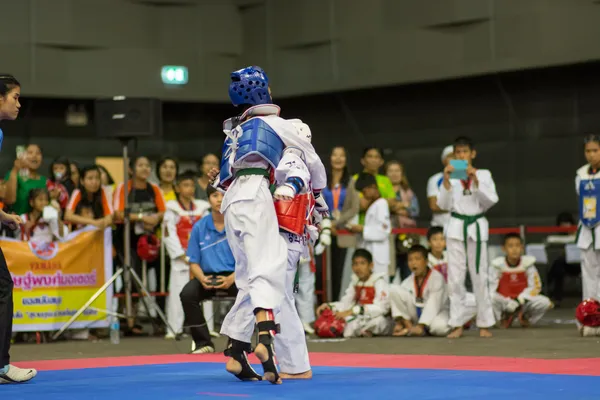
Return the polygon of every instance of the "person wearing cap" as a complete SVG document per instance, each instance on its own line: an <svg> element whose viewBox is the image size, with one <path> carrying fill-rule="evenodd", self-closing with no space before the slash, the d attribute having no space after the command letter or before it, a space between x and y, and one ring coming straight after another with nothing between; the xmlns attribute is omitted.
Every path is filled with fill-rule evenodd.
<svg viewBox="0 0 600 400"><path fill-rule="evenodd" d="M429 178L427 185L427 195L429 206L433 214L431 222L431 226L437 226L444 227L450 218L449 211L440 209L436 202L439 195L440 187L442 185L444 176L443 172L438 172ZM453 146L449 145L444 148L441 155L441 159L444 169L454 157Z"/></svg>

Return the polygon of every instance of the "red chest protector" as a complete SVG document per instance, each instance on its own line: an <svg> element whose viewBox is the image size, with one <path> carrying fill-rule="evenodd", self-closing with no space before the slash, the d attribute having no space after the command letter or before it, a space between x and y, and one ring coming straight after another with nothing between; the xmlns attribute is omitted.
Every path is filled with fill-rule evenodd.
<svg viewBox="0 0 600 400"><path fill-rule="evenodd" d="M373 304L375 296L375 286L355 286L355 298L357 303L361 305L366 305Z"/></svg>
<svg viewBox="0 0 600 400"><path fill-rule="evenodd" d="M187 215L179 215L179 220L176 226L176 232L182 247L182 248L187 250L189 240L193 226L201 217L200 215ZM195 206L192 205L192 213L195 209ZM181 209L185 211L183 207L180 202Z"/></svg>
<svg viewBox="0 0 600 400"><path fill-rule="evenodd" d="M307 193L306 194L298 195L291 200L276 200L274 203L279 226L284 231L298 235L303 235L310 215L315 204L314 195Z"/></svg>
<svg viewBox="0 0 600 400"><path fill-rule="evenodd" d="M517 272L503 272L498 286L498 293L505 297L514 299L526 289L528 285L526 271L519 271Z"/></svg>

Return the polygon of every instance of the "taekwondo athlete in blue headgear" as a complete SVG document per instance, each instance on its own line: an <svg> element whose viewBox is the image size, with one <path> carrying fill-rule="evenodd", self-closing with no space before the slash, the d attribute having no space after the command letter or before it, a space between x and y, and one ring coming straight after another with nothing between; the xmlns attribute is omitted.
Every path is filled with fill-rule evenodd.
<svg viewBox="0 0 600 400"><path fill-rule="evenodd" d="M236 301L222 326L221 333L229 337L231 341L225 354L233 358L228 361L227 370L243 380L260 378L247 362L246 354L251 350L250 343L254 327L254 313L259 332L259 343L254 352L263 364L265 379L273 383L281 383L275 357L273 339L280 326L274 322L274 310L280 310L285 294L287 256L287 246L280 234L270 189L274 172L280 162L286 147L292 146L303 148L307 145L298 134L298 129L294 123L279 117L280 108L272 103L269 82L263 70L258 67L248 67L232 73L229 94L233 104L242 109L242 114L224 122L224 132L227 136L223 149L218 187L226 191L221 210L224 214L227 237L236 261L236 285L239 290ZM311 151L307 151L306 163L310 171L320 169L322 164L309 142ZM303 189L301 180L287 182L292 196ZM316 189L325 187L327 178L316 175L318 179L312 184Z"/></svg>

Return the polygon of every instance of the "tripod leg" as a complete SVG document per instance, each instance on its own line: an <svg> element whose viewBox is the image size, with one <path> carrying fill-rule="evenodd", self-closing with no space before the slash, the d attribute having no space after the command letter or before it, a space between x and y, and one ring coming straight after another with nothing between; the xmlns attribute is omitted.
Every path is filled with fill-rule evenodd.
<svg viewBox="0 0 600 400"><path fill-rule="evenodd" d="M122 274L124 270L120 267L107 282L80 308L52 337L53 340L56 340L64 331L68 329L83 312L88 309L95 300Z"/></svg>
<svg viewBox="0 0 600 400"><path fill-rule="evenodd" d="M140 278L132 268L130 271L132 277L134 281L138 287L138 289L143 300L145 296L150 296L149 292L144 286ZM159 317L168 329L167 331L176 332L169 324L165 315L158 305L154 304L155 309ZM148 306L144 300L145 305L148 313L149 314Z"/></svg>

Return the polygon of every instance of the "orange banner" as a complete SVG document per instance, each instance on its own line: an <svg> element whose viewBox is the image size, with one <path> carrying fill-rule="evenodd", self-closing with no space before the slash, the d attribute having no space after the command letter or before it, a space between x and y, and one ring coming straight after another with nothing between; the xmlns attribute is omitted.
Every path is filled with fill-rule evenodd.
<svg viewBox="0 0 600 400"><path fill-rule="evenodd" d="M13 331L34 331L57 330L101 287L112 273L112 250L111 229L100 231L91 227L71 233L61 242L42 244L5 239L0 241L14 284L14 306ZM78 319L71 328L108 327L107 316L98 312L95 308L108 309L112 298L112 287L108 288Z"/></svg>

